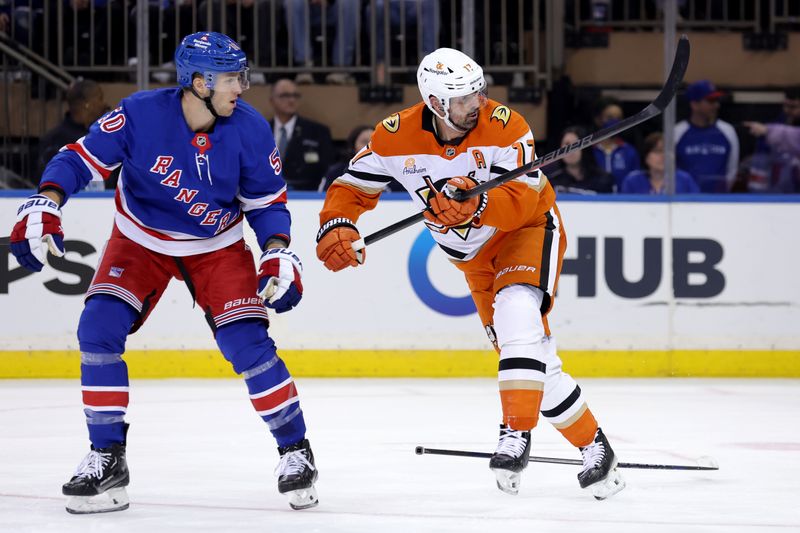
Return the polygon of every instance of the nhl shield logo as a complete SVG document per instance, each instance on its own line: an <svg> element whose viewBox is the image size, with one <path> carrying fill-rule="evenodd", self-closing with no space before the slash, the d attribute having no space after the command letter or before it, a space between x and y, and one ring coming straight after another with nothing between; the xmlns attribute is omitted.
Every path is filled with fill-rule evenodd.
<svg viewBox="0 0 800 533"><path fill-rule="evenodd" d="M451 157L455 156L456 152L456 149L453 147L447 147L445 153L445 154L447 157Z"/></svg>
<svg viewBox="0 0 800 533"><path fill-rule="evenodd" d="M203 133L197 133L194 137L191 143L194 147L198 149L202 156L211 146L211 142L207 134Z"/></svg>

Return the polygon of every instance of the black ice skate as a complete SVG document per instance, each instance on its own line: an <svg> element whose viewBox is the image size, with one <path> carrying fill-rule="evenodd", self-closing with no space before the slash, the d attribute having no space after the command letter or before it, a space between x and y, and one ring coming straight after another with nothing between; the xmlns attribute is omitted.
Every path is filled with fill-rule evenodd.
<svg viewBox="0 0 800 533"><path fill-rule="evenodd" d="M317 494L314 484L319 474L315 467L313 454L308 439L303 440L284 448L278 447L281 457L274 473L278 476L278 489L280 493L285 494L289 497L289 503L292 509L301 510L316 506L318 502Z"/></svg>
<svg viewBox="0 0 800 533"><path fill-rule="evenodd" d="M577 475L581 487L590 489L595 498L599 500L605 499L624 489L626 485L624 480L617 469L618 460L601 429L598 428L593 442L587 446L580 448L583 459L583 470Z"/></svg>
<svg viewBox="0 0 800 533"><path fill-rule="evenodd" d="M125 450L125 443L116 443L105 448L97 449L93 448L78 467L73 477L62 488L62 493L70 497L65 508L70 514L87 514L127 510L130 502L125 488L129 483L129 473L126 461Z"/></svg>
<svg viewBox="0 0 800 533"><path fill-rule="evenodd" d="M521 472L527 467L530 451L530 431L516 431L501 424L499 442L497 448L490 460L489 466L495 474L498 488L504 492L514 495L518 494L521 478Z"/></svg>

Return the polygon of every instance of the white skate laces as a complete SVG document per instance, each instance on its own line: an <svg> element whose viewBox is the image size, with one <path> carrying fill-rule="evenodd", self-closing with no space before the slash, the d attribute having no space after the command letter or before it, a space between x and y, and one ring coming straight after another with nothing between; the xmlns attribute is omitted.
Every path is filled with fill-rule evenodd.
<svg viewBox="0 0 800 533"><path fill-rule="evenodd" d="M103 475L104 470L110 460L111 454L107 453L102 453L92 449L75 471L74 476L81 478L92 478L94 477L100 479Z"/></svg>
<svg viewBox="0 0 800 533"><path fill-rule="evenodd" d="M307 458L304 450L297 450L293 451L289 451L282 455L279 462L274 471L275 476L287 476L295 474L300 474L306 466L313 471L315 467Z"/></svg>
<svg viewBox="0 0 800 533"><path fill-rule="evenodd" d="M517 458L523 454L527 445L527 440L523 435L524 431L516 431L510 428L504 427L501 430L500 439L495 453L499 455L505 455Z"/></svg>
<svg viewBox="0 0 800 533"><path fill-rule="evenodd" d="M601 442L593 442L585 447L579 448L582 454L583 464L583 468L581 472L584 472L601 464L605 457L606 452L605 448Z"/></svg>

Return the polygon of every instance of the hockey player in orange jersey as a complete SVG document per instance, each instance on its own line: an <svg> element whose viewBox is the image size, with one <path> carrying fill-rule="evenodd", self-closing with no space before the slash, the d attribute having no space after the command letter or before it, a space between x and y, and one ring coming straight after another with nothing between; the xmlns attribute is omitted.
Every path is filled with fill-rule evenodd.
<svg viewBox="0 0 800 533"><path fill-rule="evenodd" d="M616 468L617 459L575 380L563 371L546 318L552 306L567 241L553 190L545 176L536 171L460 203L452 199L453 190L470 188L535 159L533 134L523 117L501 103L488 99L482 68L464 53L443 47L426 56L420 64L417 78L423 101L378 123L369 144L351 160L348 170L330 186L320 217L321 227L317 236L317 255L332 272L364 263L366 250L355 251L352 244L361 238L355 224L362 213L375 207L386 184L394 179L403 185L420 211L425 210L425 224L452 263L464 273L483 325L499 353L499 386L503 415L498 446L489 463L501 490L516 495L530 453L531 432L542 415L582 452L583 468L577 476L581 487L590 489L596 498L603 500L626 486Z"/></svg>

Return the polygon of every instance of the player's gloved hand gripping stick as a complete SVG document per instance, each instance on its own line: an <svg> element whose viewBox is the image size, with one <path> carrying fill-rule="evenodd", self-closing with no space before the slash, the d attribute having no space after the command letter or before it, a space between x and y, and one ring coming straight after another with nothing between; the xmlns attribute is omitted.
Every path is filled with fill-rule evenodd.
<svg viewBox="0 0 800 533"><path fill-rule="evenodd" d="M674 60L668 78L656 99L640 112L613 125L590 134L570 145L559 148L520 167L471 188L454 191L452 197L456 202L464 202L518 177L536 170L548 164L562 159L569 154L589 147L632 128L662 113L675 96L686 72L690 55L690 45L687 35L682 35L678 43ZM357 252L374 243L424 219L426 210L410 216L352 243L353 250Z"/></svg>

